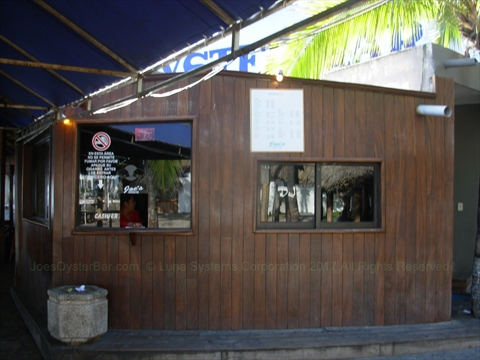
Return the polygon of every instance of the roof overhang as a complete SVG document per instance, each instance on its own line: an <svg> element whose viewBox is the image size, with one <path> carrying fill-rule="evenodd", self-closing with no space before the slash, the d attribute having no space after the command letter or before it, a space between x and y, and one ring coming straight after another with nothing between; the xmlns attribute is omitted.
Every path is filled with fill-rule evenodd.
<svg viewBox="0 0 480 360"><path fill-rule="evenodd" d="M109 0L96 1L32 0L0 1L0 127L23 128L50 111L85 98L97 91L121 80L133 81L155 71L174 59L171 54L185 54L198 46L204 46L234 29L250 24L288 5L293 0L244 0L240 1L218 0L121 1Z"/></svg>
<svg viewBox="0 0 480 360"><path fill-rule="evenodd" d="M238 40L242 29L288 6L294 0L245 0L241 1L215 0L125 1L106 0L99 2L90 2L87 9L84 1L42 0L25 1L19 0L11 7L0 1L1 26L0 31L0 98L0 126L24 128L33 124L58 120L63 108L89 102L92 98L134 82L141 82L144 77L194 51L231 34L231 48L229 54L188 72L181 74L134 95L102 106L115 106L164 88L184 79L208 72L230 61L268 44L276 39L322 20L363 5L368 0L350 0L250 44L240 48ZM98 110L85 106L88 110L78 116L83 116Z"/></svg>

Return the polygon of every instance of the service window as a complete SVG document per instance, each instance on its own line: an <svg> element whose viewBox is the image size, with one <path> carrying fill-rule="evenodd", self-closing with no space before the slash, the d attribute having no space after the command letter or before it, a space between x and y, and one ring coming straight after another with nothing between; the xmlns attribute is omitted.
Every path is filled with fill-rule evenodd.
<svg viewBox="0 0 480 360"><path fill-rule="evenodd" d="M379 175L380 163L323 163L301 162L274 162L261 161L258 164L257 229L322 229L335 228L339 229L370 228L376 228L380 227Z"/></svg>
<svg viewBox="0 0 480 360"><path fill-rule="evenodd" d="M160 122L93 124L79 125L79 169L77 223L77 227L156 229L191 229L191 213L192 205L191 178L192 121L182 122Z"/></svg>

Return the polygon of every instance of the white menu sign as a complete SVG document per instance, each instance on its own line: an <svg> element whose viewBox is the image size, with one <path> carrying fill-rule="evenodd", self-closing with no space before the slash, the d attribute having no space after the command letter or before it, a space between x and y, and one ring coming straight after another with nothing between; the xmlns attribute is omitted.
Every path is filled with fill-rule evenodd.
<svg viewBox="0 0 480 360"><path fill-rule="evenodd" d="M299 89L251 89L251 152L304 152L304 129L303 106L303 90Z"/></svg>

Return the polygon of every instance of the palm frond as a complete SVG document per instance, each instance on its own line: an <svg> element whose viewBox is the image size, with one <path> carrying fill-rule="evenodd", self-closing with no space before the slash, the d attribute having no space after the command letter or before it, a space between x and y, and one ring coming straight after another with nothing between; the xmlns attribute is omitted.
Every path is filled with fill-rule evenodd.
<svg viewBox="0 0 480 360"><path fill-rule="evenodd" d="M387 54L394 50L412 46L420 37L423 31L422 24L438 23L439 29L435 40L443 46L458 51L461 47L461 36L458 30L458 21L455 11L467 8L468 3L473 2L478 5L480 1L474 0L383 0L378 7L379 1L372 1L363 8L354 10L290 35L287 40L271 44L272 49L264 72L272 74L279 69L283 70L285 75L297 77L318 79L326 72L333 68L345 66L359 62L364 57L370 58ZM300 2L306 7L310 7L312 14L321 11L325 11L325 6L338 5L341 1L331 1L325 2Z"/></svg>
<svg viewBox="0 0 480 360"><path fill-rule="evenodd" d="M147 163L147 170L150 177L153 185L160 197L165 198L169 198L175 195L175 193L178 183L178 178L182 171L181 160L149 160Z"/></svg>

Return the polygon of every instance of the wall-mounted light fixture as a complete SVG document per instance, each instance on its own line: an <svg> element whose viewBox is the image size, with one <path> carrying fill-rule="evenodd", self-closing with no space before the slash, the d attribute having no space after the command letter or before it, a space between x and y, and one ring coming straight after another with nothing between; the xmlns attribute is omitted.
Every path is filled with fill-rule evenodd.
<svg viewBox="0 0 480 360"><path fill-rule="evenodd" d="M277 72L276 76L276 80L279 82L281 82L282 81L284 77L283 75L283 71L281 69Z"/></svg>
<svg viewBox="0 0 480 360"><path fill-rule="evenodd" d="M474 66L478 64L478 61L474 58L460 58L456 59L443 60L443 65L445 68L458 67L463 67Z"/></svg>
<svg viewBox="0 0 480 360"><path fill-rule="evenodd" d="M71 120L67 118L66 117L63 121L64 125L70 125L71 124Z"/></svg>
<svg viewBox="0 0 480 360"><path fill-rule="evenodd" d="M450 107L445 105L420 105L416 107L416 112L421 115L430 116L450 117L452 113L452 111Z"/></svg>

